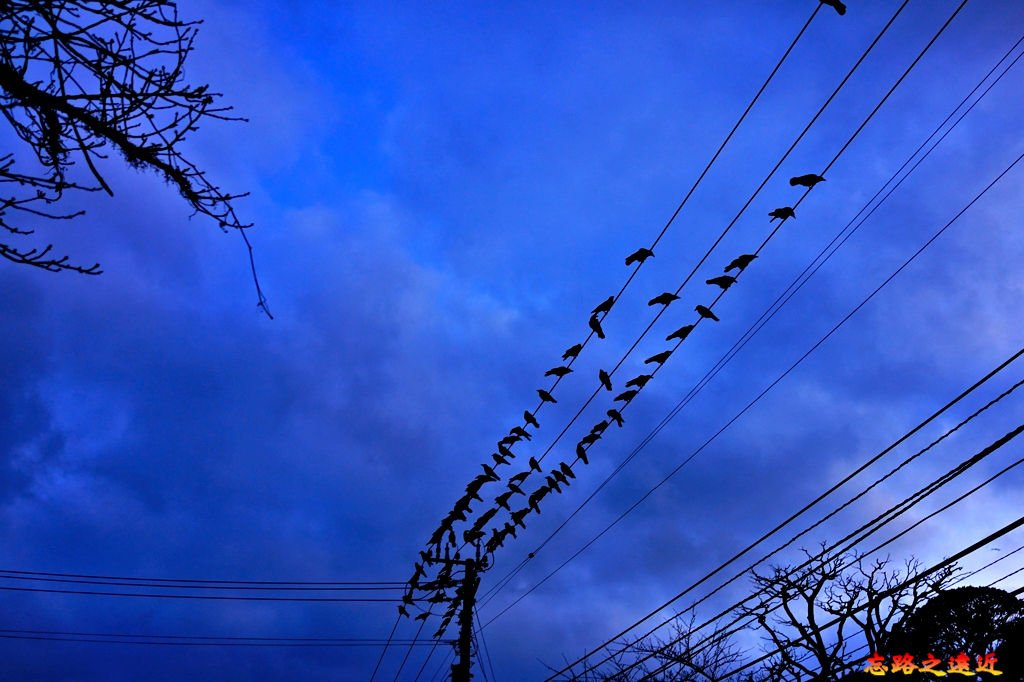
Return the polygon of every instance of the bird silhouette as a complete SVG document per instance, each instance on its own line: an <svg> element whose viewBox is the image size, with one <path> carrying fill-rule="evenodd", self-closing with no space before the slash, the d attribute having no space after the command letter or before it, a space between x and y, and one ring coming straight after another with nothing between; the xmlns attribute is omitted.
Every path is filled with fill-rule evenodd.
<svg viewBox="0 0 1024 682"><path fill-rule="evenodd" d="M564 366L559 366L550 369L545 372L544 376L555 376L560 378L565 376L573 371L572 369Z"/></svg>
<svg viewBox="0 0 1024 682"><path fill-rule="evenodd" d="M552 477L558 482L562 485L568 486L569 482L567 478L563 472L557 469L552 470Z"/></svg>
<svg viewBox="0 0 1024 682"><path fill-rule="evenodd" d="M741 273L757 256L753 254L743 254L732 260L724 270L727 273L734 269L738 269Z"/></svg>
<svg viewBox="0 0 1024 682"><path fill-rule="evenodd" d="M695 325L691 324L679 328L666 337L666 341L669 341L673 339L678 339L681 341L685 340L692 331Z"/></svg>
<svg viewBox="0 0 1024 682"><path fill-rule="evenodd" d="M534 456L529 459L529 464L530 468L539 472L542 471L538 461Z"/></svg>
<svg viewBox="0 0 1024 682"><path fill-rule="evenodd" d="M517 442L521 440L521 436L510 435L506 436L497 443L502 446L507 446L512 445Z"/></svg>
<svg viewBox="0 0 1024 682"><path fill-rule="evenodd" d="M602 385L606 390L611 391L612 387L610 376L605 370L599 368L599 379Z"/></svg>
<svg viewBox="0 0 1024 682"><path fill-rule="evenodd" d="M589 326L598 337L600 339L604 339L605 335L600 323L596 315L592 315L589 320Z"/></svg>
<svg viewBox="0 0 1024 682"><path fill-rule="evenodd" d="M703 318L711 319L715 321L720 321L718 317L708 308L702 305L697 305L694 310Z"/></svg>
<svg viewBox="0 0 1024 682"><path fill-rule="evenodd" d="M507 447L502 443L498 442L497 448L501 455L507 458L516 458L513 452Z"/></svg>
<svg viewBox="0 0 1024 682"><path fill-rule="evenodd" d="M527 432L526 430L519 426L514 426L510 431L510 435L517 435L521 437L526 439L527 441L532 440L532 435Z"/></svg>
<svg viewBox="0 0 1024 682"><path fill-rule="evenodd" d="M607 313L610 311L615 301L615 296L609 296L608 298L601 302L598 306L593 309L592 314Z"/></svg>
<svg viewBox="0 0 1024 682"><path fill-rule="evenodd" d="M652 377L652 375L643 374L645 375L640 375L628 381L625 385L627 387L635 387L639 389L643 388L646 384Z"/></svg>
<svg viewBox="0 0 1024 682"><path fill-rule="evenodd" d="M398 610L401 616L403 616L407 618L409 618L409 614L405 606L403 605L398 605Z"/></svg>
<svg viewBox="0 0 1024 682"><path fill-rule="evenodd" d="M592 432L582 438L579 442L585 445L591 445L601 438L601 434Z"/></svg>
<svg viewBox="0 0 1024 682"><path fill-rule="evenodd" d="M549 488L558 493L561 493L561 489L558 482L552 475L548 475L545 479L548 487Z"/></svg>
<svg viewBox="0 0 1024 682"><path fill-rule="evenodd" d="M418 614L415 618L415 620L425 621L430 615L433 615L429 612L423 612L425 613Z"/></svg>
<svg viewBox="0 0 1024 682"><path fill-rule="evenodd" d="M566 462L561 462L559 466L560 471L566 476L570 478L574 478L576 477L574 473L571 468Z"/></svg>
<svg viewBox="0 0 1024 682"><path fill-rule="evenodd" d="M521 472L514 475L509 478L509 481L516 484L521 483L529 476L529 471L524 471L526 472Z"/></svg>
<svg viewBox="0 0 1024 682"><path fill-rule="evenodd" d="M624 263L628 266L635 262L641 264L648 258L655 256L652 250L645 248L640 248L626 258Z"/></svg>
<svg viewBox="0 0 1024 682"><path fill-rule="evenodd" d="M656 363L659 365L663 364L673 352L672 350L666 350L647 358L644 362L644 364L649 364Z"/></svg>
<svg viewBox="0 0 1024 682"><path fill-rule="evenodd" d="M557 402L553 396L547 391L543 389L537 389L537 392L543 402L548 402L555 403Z"/></svg>
<svg viewBox="0 0 1024 682"><path fill-rule="evenodd" d="M586 449L584 448L582 443L577 443L576 448L576 453L579 459L586 465L589 463L587 456Z"/></svg>
<svg viewBox="0 0 1024 682"><path fill-rule="evenodd" d="M820 0L821 3L829 6L833 7L840 16L845 15L847 9L845 4L839 0Z"/></svg>
<svg viewBox="0 0 1024 682"><path fill-rule="evenodd" d="M525 517L529 512L529 508L526 508L512 512L511 517L514 523L519 526L525 529L526 527L523 521Z"/></svg>
<svg viewBox="0 0 1024 682"><path fill-rule="evenodd" d="M487 464L483 464L482 467L485 473L491 480L496 481L500 480L500 477L491 466Z"/></svg>
<svg viewBox="0 0 1024 682"><path fill-rule="evenodd" d="M624 421L621 414L618 410L614 409L609 409L606 413L609 417L613 419L620 428L624 425Z"/></svg>
<svg viewBox="0 0 1024 682"><path fill-rule="evenodd" d="M513 493L510 491L498 495L495 499L495 503L499 506L511 511L509 506L508 501Z"/></svg>
<svg viewBox="0 0 1024 682"><path fill-rule="evenodd" d="M795 219L795 212L793 208L789 207L779 207L768 213L771 218L770 222L774 222L775 219L780 219L784 220L790 218Z"/></svg>
<svg viewBox="0 0 1024 682"><path fill-rule="evenodd" d="M505 465L509 464L509 460L507 458L503 457L497 453L492 453L492 458L495 462L497 464L501 465Z"/></svg>
<svg viewBox="0 0 1024 682"><path fill-rule="evenodd" d="M812 188L819 182L825 181L825 178L819 175L813 173L792 177L789 181L790 186L802 186Z"/></svg>
<svg viewBox="0 0 1024 682"><path fill-rule="evenodd" d="M667 306L672 302L679 299L679 296L669 292L665 292L651 299L648 303L649 306L660 305Z"/></svg>
<svg viewBox="0 0 1024 682"><path fill-rule="evenodd" d="M706 284L719 286L723 291L728 289L731 285L735 283L736 279L734 276L722 275L706 280Z"/></svg>
<svg viewBox="0 0 1024 682"><path fill-rule="evenodd" d="M638 391L635 389L631 389L626 391L625 391L614 398L614 401L622 401L628 403L634 398Z"/></svg>
<svg viewBox="0 0 1024 682"><path fill-rule="evenodd" d="M602 434L607 428L609 426L609 422L606 420L602 420L594 425L591 430L592 433L597 433Z"/></svg>
<svg viewBox="0 0 1024 682"><path fill-rule="evenodd" d="M563 360L568 360L568 359L577 357L582 349L582 344L577 344L572 346L565 351L562 357Z"/></svg>
<svg viewBox="0 0 1024 682"><path fill-rule="evenodd" d="M525 494L521 488L515 483L509 482L507 486L510 491L517 494L523 495Z"/></svg>
<svg viewBox="0 0 1024 682"><path fill-rule="evenodd" d="M539 423L533 414L528 411L524 411L524 415L523 416L525 423L536 428L540 428Z"/></svg>

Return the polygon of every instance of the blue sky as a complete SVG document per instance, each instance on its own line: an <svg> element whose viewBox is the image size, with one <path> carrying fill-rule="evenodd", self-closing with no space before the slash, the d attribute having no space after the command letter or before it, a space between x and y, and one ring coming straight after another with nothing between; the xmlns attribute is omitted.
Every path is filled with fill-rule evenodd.
<svg viewBox="0 0 1024 682"><path fill-rule="evenodd" d="M0 262L0 350L6 359L0 396L0 569L134 576L313 581L404 581L433 529L523 410L535 407L544 372L586 334L589 309L622 286L626 254L649 245L814 6L814 2L648 3L288 3L211 1L181 3L184 16L205 19L187 77L222 93L249 124L207 124L188 141L188 153L225 189L252 193L240 202L274 320L259 315L242 241L195 217L159 178L109 164L115 198L77 197L88 215L68 224L38 224L39 235L84 263L102 262L103 276L54 275ZM500 680L542 679L545 669L596 645L713 568L1020 349L1023 169L1016 168L991 190L830 340L616 528L483 631ZM1024 73L1019 63L779 314L480 614L486 622L606 526L773 381L1024 151L1020 125ZM716 308L722 322L701 325L630 406L624 429L608 431L568 492L552 497L482 579L484 591L531 552L660 421L1024 32L1024 6L1010 0L971 2ZM589 343L526 452L541 453L651 318L648 298L677 287L899 4L854 1L843 18L825 7L605 323L607 340ZM4 591L2 628L243 636L386 637L395 621L395 605L186 602ZM911 0L905 12L616 377L616 389L713 295L703 282L769 234L768 212L801 196L786 179L822 169L958 3ZM367 679L380 650L152 647L0 640L5 672L15 679ZM1022 403L1014 393L897 479L807 538L805 546L836 538L1017 425ZM889 549L930 564L1017 517L1023 480L1016 470ZM905 457L1021 378L1019 363L895 453ZM917 519L1018 457L1015 444L921 507ZM603 394L554 452L562 459L609 405ZM384 679L393 679L404 649L384 659ZM397 637L412 637L415 624L402 622Z"/></svg>

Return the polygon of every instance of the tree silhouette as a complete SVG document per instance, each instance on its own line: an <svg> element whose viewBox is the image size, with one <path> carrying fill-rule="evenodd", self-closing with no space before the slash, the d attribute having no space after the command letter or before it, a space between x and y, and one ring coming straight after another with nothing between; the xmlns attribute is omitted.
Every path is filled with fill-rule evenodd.
<svg viewBox="0 0 1024 682"><path fill-rule="evenodd" d="M181 153L181 143L206 120L245 120L228 115L230 108L216 103L220 95L203 86L184 83L184 67L192 49L199 22L180 20L172 0L0 0L0 111L29 153L16 160L14 153L0 153L0 235L0 255L13 262L55 272L68 270L86 274L100 274L100 265L84 266L69 262L68 256L55 256L52 244L29 246L21 245L34 231L24 223L37 219L69 220L82 214L59 207L70 192L103 192L114 195L104 176L105 162L112 150L134 168L156 171L197 213L210 217L222 230L237 229L247 245L260 308L270 315L256 275L251 245L232 202L245 194L227 194L208 180L203 170ZM71 174L77 164L85 165L83 172Z"/></svg>

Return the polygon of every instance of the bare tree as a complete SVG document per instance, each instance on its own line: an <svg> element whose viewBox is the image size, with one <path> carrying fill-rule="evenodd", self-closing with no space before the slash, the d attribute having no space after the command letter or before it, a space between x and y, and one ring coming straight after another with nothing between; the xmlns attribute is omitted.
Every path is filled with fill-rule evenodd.
<svg viewBox="0 0 1024 682"><path fill-rule="evenodd" d="M0 154L0 185L8 191L0 193L1 256L13 262L49 270L101 274L99 263L86 267L53 254L53 244L30 247L16 244L34 232L23 222L40 219L69 220L83 212L62 210L59 205L71 191L113 193L102 172L111 149L135 168L155 171L179 193L195 212L212 218L222 230L237 229L247 247L260 309L270 314L256 275L251 246L244 230L252 225L240 222L232 202L245 194L229 194L210 182L202 170L180 152L181 143L206 120L245 120L228 114L232 108L216 104L220 94L184 82L184 66L192 50L199 21L182 21L172 0L0 0L0 109L16 135L31 152L16 160L13 152ZM86 170L73 176L71 170L80 162Z"/></svg>

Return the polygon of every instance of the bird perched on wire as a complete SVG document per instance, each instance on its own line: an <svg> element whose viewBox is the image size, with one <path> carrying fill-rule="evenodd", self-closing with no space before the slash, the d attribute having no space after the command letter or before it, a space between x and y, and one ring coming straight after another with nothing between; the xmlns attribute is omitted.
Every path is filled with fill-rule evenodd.
<svg viewBox="0 0 1024 682"><path fill-rule="evenodd" d="M539 423L533 414L528 411L524 411L523 417L526 424L534 427L535 428L540 428Z"/></svg>
<svg viewBox="0 0 1024 682"><path fill-rule="evenodd" d="M591 432L601 434L606 430L610 423L606 420L602 420L596 424L592 427Z"/></svg>
<svg viewBox="0 0 1024 682"><path fill-rule="evenodd" d="M550 369L545 372L544 376L554 376L560 378L565 376L573 371L572 369L564 366L559 366Z"/></svg>
<svg viewBox="0 0 1024 682"><path fill-rule="evenodd" d="M574 473L567 463L561 462L559 466L559 470L566 476L570 478L576 478Z"/></svg>
<svg viewBox="0 0 1024 682"><path fill-rule="evenodd" d="M636 389L632 389L625 391L614 398L614 401L622 401L626 403L630 402L634 398L638 392Z"/></svg>
<svg viewBox="0 0 1024 682"><path fill-rule="evenodd" d="M509 478L509 482L516 484L520 484L529 476L529 472L525 471L514 475Z"/></svg>
<svg viewBox="0 0 1024 682"><path fill-rule="evenodd" d="M743 254L732 260L724 270L727 273L734 269L738 269L741 273L745 269L757 256L753 254Z"/></svg>
<svg viewBox="0 0 1024 682"><path fill-rule="evenodd" d="M669 292L665 292L651 299L648 303L649 306L659 305L667 306L672 302L679 299L681 297Z"/></svg>
<svg viewBox="0 0 1024 682"><path fill-rule="evenodd" d="M542 401L543 402L547 402L556 403L557 401L549 392L543 389L537 389L537 392Z"/></svg>
<svg viewBox="0 0 1024 682"><path fill-rule="evenodd" d="M602 385L606 390L611 391L612 387L610 376L605 370L599 368L599 379Z"/></svg>
<svg viewBox="0 0 1024 682"><path fill-rule="evenodd" d="M527 441L532 440L532 435L527 432L526 430L519 426L514 426L510 431L510 435L517 435L521 437L526 439Z"/></svg>
<svg viewBox="0 0 1024 682"><path fill-rule="evenodd" d="M812 173L794 177L789 180L789 184L792 186L802 186L812 188L820 182L825 181L825 178L819 175Z"/></svg>
<svg viewBox="0 0 1024 682"><path fill-rule="evenodd" d="M614 409L609 409L606 413L611 419L615 421L617 425L621 428L624 424L623 418L621 414L618 410Z"/></svg>
<svg viewBox="0 0 1024 682"><path fill-rule="evenodd" d="M500 477L491 466L487 464L483 464L482 467L485 473L489 479L495 481L499 481Z"/></svg>
<svg viewBox="0 0 1024 682"><path fill-rule="evenodd" d="M640 248L625 259L625 264L628 266L634 263L642 264L647 258L655 256L652 250L645 248Z"/></svg>
<svg viewBox="0 0 1024 682"><path fill-rule="evenodd" d="M577 344L572 346L565 351L562 357L563 360L567 360L571 358L576 358L582 349L582 344Z"/></svg>
<svg viewBox="0 0 1024 682"><path fill-rule="evenodd" d="M599 339L604 339L605 335L600 323L596 315L592 315L589 320L588 324L592 331L597 335Z"/></svg>
<svg viewBox="0 0 1024 682"><path fill-rule="evenodd" d="M492 453L492 457L496 464L505 465L509 464L509 460L507 458L503 457L497 453Z"/></svg>
<svg viewBox="0 0 1024 682"><path fill-rule="evenodd" d="M506 446L511 445L521 440L521 437L513 435L509 435L504 437L499 441L499 445L503 445Z"/></svg>
<svg viewBox="0 0 1024 682"><path fill-rule="evenodd" d="M678 339L683 342L692 331L695 325L691 324L679 328L666 337L666 341L669 341L673 339Z"/></svg>
<svg viewBox="0 0 1024 682"><path fill-rule="evenodd" d="M593 309L592 314L607 313L610 311L615 301L615 296L610 296L602 302L596 307Z"/></svg>
<svg viewBox="0 0 1024 682"><path fill-rule="evenodd" d="M576 453L579 459L586 465L589 464L586 451L582 443L577 443L576 448Z"/></svg>
<svg viewBox="0 0 1024 682"><path fill-rule="evenodd" d="M793 208L788 206L784 207L776 208L768 214L771 218L770 222L774 222L775 219L780 219L784 220L790 218L795 219L795 212Z"/></svg>
<svg viewBox="0 0 1024 682"><path fill-rule="evenodd" d="M653 375L643 374L645 375L640 375L628 381L625 385L627 387L635 387L639 389L643 388Z"/></svg>
<svg viewBox="0 0 1024 682"><path fill-rule="evenodd" d="M495 498L495 502L499 507L503 507L507 510L511 511L508 502L509 499L513 493L510 491L500 494Z"/></svg>
<svg viewBox="0 0 1024 682"><path fill-rule="evenodd" d="M845 4L839 0L820 0L821 3L829 6L833 7L840 16L845 15L847 9Z"/></svg>
<svg viewBox="0 0 1024 682"><path fill-rule="evenodd" d="M716 321L720 321L718 317L708 308L702 305L697 305L694 310L703 318L710 319Z"/></svg>
<svg viewBox="0 0 1024 682"><path fill-rule="evenodd" d="M706 280L706 284L719 286L723 291L728 289L731 285L735 283L736 279L734 276L723 275Z"/></svg>
<svg viewBox="0 0 1024 682"><path fill-rule="evenodd" d="M537 472L541 472L541 468L539 462L534 456L529 459L529 464L530 468L537 471Z"/></svg>
<svg viewBox="0 0 1024 682"><path fill-rule="evenodd" d="M601 438L601 434L596 432L591 432L582 438L579 442L585 445L591 445Z"/></svg>
<svg viewBox="0 0 1024 682"><path fill-rule="evenodd" d="M643 363L648 364L655 363L659 365L663 364L673 352L672 350L665 350L646 359Z"/></svg>

